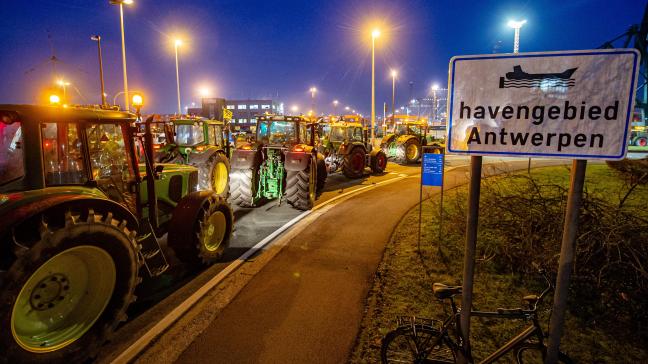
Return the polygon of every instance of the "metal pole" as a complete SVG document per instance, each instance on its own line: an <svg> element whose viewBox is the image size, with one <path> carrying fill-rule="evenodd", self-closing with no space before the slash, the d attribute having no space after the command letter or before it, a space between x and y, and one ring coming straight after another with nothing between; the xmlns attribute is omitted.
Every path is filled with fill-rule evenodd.
<svg viewBox="0 0 648 364"><path fill-rule="evenodd" d="M97 41L98 48L99 68L100 79L101 91L101 105L103 106L107 106L105 90L104 78L103 73L102 57L101 42L101 38L100 34L95 36L91 38Z"/></svg>
<svg viewBox="0 0 648 364"><path fill-rule="evenodd" d="M128 90L127 75L126 61L125 38L124 28L123 11L123 3L119 3L120 15L121 38L122 44L122 56L123 70L124 90L124 94L125 102L124 106L126 111L129 111L129 107L130 103Z"/></svg>
<svg viewBox="0 0 648 364"><path fill-rule="evenodd" d="M557 363L560 340L562 335L567 301L568 292L573 265L578 227L579 210L581 206L583 188L584 184L587 160L573 160L570 181L570 187L567 204L563 229L562 242L557 277L557 281L550 324L549 343L545 363L551 364Z"/></svg>
<svg viewBox="0 0 648 364"><path fill-rule="evenodd" d="M518 53L519 51L519 39L520 29L521 28L517 27L515 28L514 29L514 46L513 53Z"/></svg>
<svg viewBox="0 0 648 364"><path fill-rule="evenodd" d="M462 294L462 307L460 319L461 332L463 339L463 347L466 354L470 357L470 341L469 337L470 331L470 319L472 304L474 269L477 234L478 222L482 160L482 156L471 156L471 168L467 219L466 228L466 235L464 257L463 281ZM468 358L462 358L467 360Z"/></svg>
<svg viewBox="0 0 648 364"><path fill-rule="evenodd" d="M375 36L372 36L372 65L371 88L371 145L374 146L375 130L374 132L375 124Z"/></svg>
<svg viewBox="0 0 648 364"><path fill-rule="evenodd" d="M439 222L439 235L438 240L439 238L438 248L439 253L441 250L441 244L443 240L442 232L443 226L443 211L444 193L444 189L445 167L445 153L443 153L442 162L442 168L443 168L441 188L440 195L440 199Z"/></svg>
<svg viewBox="0 0 648 364"><path fill-rule="evenodd" d="M178 111L178 115L182 115L181 104L180 94L179 75L178 54L178 45L176 41L175 46L175 57L176 69L177 89L177 93Z"/></svg>
<svg viewBox="0 0 648 364"><path fill-rule="evenodd" d="M394 119L395 111L395 81L396 77L395 73L392 77L392 98L391 109L392 119L392 123L394 123L395 117Z"/></svg>

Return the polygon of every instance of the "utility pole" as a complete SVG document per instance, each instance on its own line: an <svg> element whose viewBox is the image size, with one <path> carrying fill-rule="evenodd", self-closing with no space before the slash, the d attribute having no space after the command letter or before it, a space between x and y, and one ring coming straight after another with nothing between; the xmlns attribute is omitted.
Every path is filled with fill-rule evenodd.
<svg viewBox="0 0 648 364"><path fill-rule="evenodd" d="M104 81L103 70L102 59L101 40L101 36L99 35L94 35L96 36L91 36L91 40L93 40L97 42L98 48L99 70L100 79L101 95L101 106L103 107L107 107L106 98Z"/></svg>

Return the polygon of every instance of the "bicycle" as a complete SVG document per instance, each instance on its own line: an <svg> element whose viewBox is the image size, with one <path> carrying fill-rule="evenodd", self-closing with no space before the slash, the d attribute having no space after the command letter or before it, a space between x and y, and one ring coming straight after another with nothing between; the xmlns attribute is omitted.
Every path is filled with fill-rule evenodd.
<svg viewBox="0 0 648 364"><path fill-rule="evenodd" d="M449 300L453 312L444 321L422 318L402 316L398 318L398 327L386 334L382 341L381 348L381 360L383 364L400 363L456 363L458 358L464 358L467 363L474 363L471 351L463 349L463 339L460 328L460 310L454 302L454 297L461 294L462 286L449 286L439 283L433 283L433 292L435 297L441 300ZM531 321L532 323L503 345L479 363L483 364L492 363L510 352L514 353L517 363L521 364L526 362L530 354L535 354L532 358L540 359L544 362L547 348L543 340L547 337L540 326L537 310L539 303L554 288L543 269L540 273L548 285L540 295L528 295L522 298L528 305L528 309L517 308L513 309L498 308L495 312L477 311L471 311L471 316L477 317ZM566 354L559 352L559 362L566 363L573 363Z"/></svg>

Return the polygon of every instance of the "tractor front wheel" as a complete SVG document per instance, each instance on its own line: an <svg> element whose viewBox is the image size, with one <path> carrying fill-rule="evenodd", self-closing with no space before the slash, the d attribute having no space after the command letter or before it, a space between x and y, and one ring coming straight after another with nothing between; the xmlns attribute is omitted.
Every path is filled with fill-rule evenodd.
<svg viewBox="0 0 648 364"><path fill-rule="evenodd" d="M327 177L327 169L325 160L322 158L323 159L318 158L317 161L317 184L316 189L318 194L322 192L325 186Z"/></svg>
<svg viewBox="0 0 648 364"><path fill-rule="evenodd" d="M209 191L199 191L187 195L179 202L174 211L168 234L168 244L174 251L179 260L187 264L192 268L198 268L203 265L209 265L220 259L229 244L231 237L233 221L232 211L224 198Z"/></svg>
<svg viewBox="0 0 648 364"><path fill-rule="evenodd" d="M200 190L211 190L222 197L227 198L229 191L229 172L230 168L229 161L223 152L216 152L205 162L197 166L199 169L199 182Z"/></svg>
<svg viewBox="0 0 648 364"><path fill-rule="evenodd" d="M311 209L314 205L316 193L317 168L314 168L315 159L313 159L305 170L297 171L287 171L287 178L286 197L289 204L299 210L306 210Z"/></svg>
<svg viewBox="0 0 648 364"><path fill-rule="evenodd" d="M387 157L385 153L381 150L376 153L371 159L371 169L374 174L376 174L383 173L386 168L387 162Z"/></svg>
<svg viewBox="0 0 648 364"><path fill-rule="evenodd" d="M419 141L415 138L411 138L405 142L403 146L404 150L405 163L410 164L416 163L420 159L421 155L421 146Z"/></svg>
<svg viewBox="0 0 648 364"><path fill-rule="evenodd" d="M344 158L342 169L343 173L346 177L351 179L360 178L363 176L366 165L365 152L361 147L356 147L350 151Z"/></svg>
<svg viewBox="0 0 648 364"><path fill-rule="evenodd" d="M0 290L0 345L3 349L1 361L14 362L56 363L63 362L82 362L95 356L102 344L116 328L120 321L126 321L126 310L135 297L133 293L138 281L138 260L134 233L126 229L126 222L114 220L111 213L103 216L87 210L83 215L70 212L53 219L63 223L58 226L47 224L48 218L42 218L40 240L19 256L11 266Z"/></svg>

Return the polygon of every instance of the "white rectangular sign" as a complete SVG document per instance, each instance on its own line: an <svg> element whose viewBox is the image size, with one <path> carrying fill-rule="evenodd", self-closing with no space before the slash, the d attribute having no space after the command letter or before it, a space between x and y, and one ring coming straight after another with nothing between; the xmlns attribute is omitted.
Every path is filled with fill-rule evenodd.
<svg viewBox="0 0 648 364"><path fill-rule="evenodd" d="M632 117L640 54L636 49L613 49L555 52L465 56L452 57L449 67L449 97L447 148L449 153L476 155L497 155L615 160L625 158L629 127Z"/></svg>

